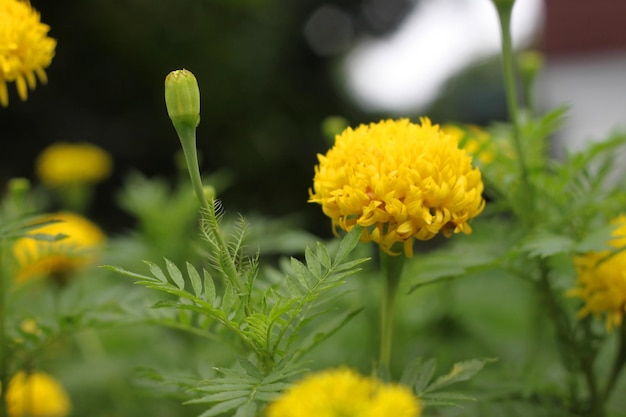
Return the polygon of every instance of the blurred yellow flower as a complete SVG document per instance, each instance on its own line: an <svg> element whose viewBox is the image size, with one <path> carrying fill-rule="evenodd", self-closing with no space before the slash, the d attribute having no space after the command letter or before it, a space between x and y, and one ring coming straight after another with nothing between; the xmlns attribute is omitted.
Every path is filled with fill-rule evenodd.
<svg viewBox="0 0 626 417"><path fill-rule="evenodd" d="M592 252L576 257L574 261L578 275L576 287L568 291L569 296L583 299L584 305L578 313L579 319L591 314L595 317L606 316L606 327L609 332L622 324L623 316L626 309L626 215L621 215L612 222L616 227L612 234L614 238L607 243L618 250L617 252L610 251Z"/></svg>
<svg viewBox="0 0 626 417"><path fill-rule="evenodd" d="M55 53L56 41L48 36L49 26L41 22L39 13L33 9L28 1L12 0L0 0L0 103L4 107L8 106L9 99L7 86L7 82L15 82L19 96L23 100L27 99L28 88L34 89L36 85L35 73L40 81L45 84L48 80L44 69L49 66Z"/></svg>
<svg viewBox="0 0 626 417"><path fill-rule="evenodd" d="M464 149L473 156L477 157L482 164L488 164L494 161L495 155L494 145L489 134L483 130L476 126L471 125L466 127L465 129L453 124L448 124L441 127L442 131L454 137L457 141L462 149Z"/></svg>
<svg viewBox="0 0 626 417"><path fill-rule="evenodd" d="M421 125L412 123L407 119L387 120L344 130L336 139L334 146L324 155L319 155L309 201L322 205L323 212L332 219L333 231L338 227L350 231L355 225L364 226L362 241L373 241L379 244L382 250L391 255L399 254L392 248L397 242L403 244L405 256L413 256L413 239L426 240L431 239L441 231L447 237L457 232L472 233L468 221L481 213L485 204L482 194L483 184L480 171L472 167L471 158L466 151L459 149L456 138L443 132L438 125L432 125L429 119L421 118Z"/></svg>
<svg viewBox="0 0 626 417"><path fill-rule="evenodd" d="M36 372L29 374L22 372L18 372L9 382L6 394L6 404L9 417L63 417L68 416L71 410L71 404L67 393L57 380L47 374L40 372Z"/></svg>
<svg viewBox="0 0 626 417"><path fill-rule="evenodd" d="M36 171L39 178L43 183L52 186L81 183L96 183L108 178L112 169L112 158L106 151L95 145L87 143L57 143L45 148L36 160Z"/></svg>
<svg viewBox="0 0 626 417"><path fill-rule="evenodd" d="M347 417L416 417L420 415L422 410L422 403L408 387L395 384L386 384L375 378L362 376L353 370L346 368L339 368L310 375L294 385L285 392L274 402L269 405L267 411L267 417L334 417L338 416Z"/></svg>
<svg viewBox="0 0 626 417"><path fill-rule="evenodd" d="M15 276L15 282L23 282L30 279L43 276L49 276L62 281L70 274L83 267L93 264L96 259L98 251L105 240L105 236L101 229L93 223L79 215L68 212L62 212L46 216L42 221L60 220L58 222L48 224L33 230L29 235L43 234L53 236L60 234L67 236L59 240L52 241L35 239L27 236L17 240L13 247L13 252L18 264L18 270Z"/></svg>

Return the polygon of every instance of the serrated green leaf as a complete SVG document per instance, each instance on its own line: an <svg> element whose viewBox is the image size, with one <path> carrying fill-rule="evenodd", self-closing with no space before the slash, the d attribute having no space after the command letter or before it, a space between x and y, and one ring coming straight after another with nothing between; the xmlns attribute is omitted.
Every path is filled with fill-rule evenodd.
<svg viewBox="0 0 626 417"><path fill-rule="evenodd" d="M185 281L181 271L173 262L166 258L164 258L168 272L170 276L179 289L184 289Z"/></svg>
<svg viewBox="0 0 626 417"><path fill-rule="evenodd" d="M100 267L120 274L139 279L153 281L154 277L144 275L133 272L120 267L109 265L105 265Z"/></svg>
<svg viewBox="0 0 626 417"><path fill-rule="evenodd" d="M257 415L257 411L258 407L256 403L257 402L250 402L240 407L239 407L236 413L233 417L256 417Z"/></svg>
<svg viewBox="0 0 626 417"><path fill-rule="evenodd" d="M545 231L534 233L523 241L521 245L522 250L527 251L531 257L537 257L546 258L561 253L571 253L575 246L575 242L571 238Z"/></svg>
<svg viewBox="0 0 626 417"><path fill-rule="evenodd" d="M227 412L235 409L244 405L248 400L245 396L244 398L238 398L220 403L212 407L208 410L201 414L199 417L213 417Z"/></svg>
<svg viewBox="0 0 626 417"><path fill-rule="evenodd" d="M216 297L216 292L215 285L213 279L207 270L203 270L204 282L204 299L210 304L214 306Z"/></svg>
<svg viewBox="0 0 626 417"><path fill-rule="evenodd" d="M309 246L305 250L305 255L306 265L309 270L314 276L318 277L322 276L322 267L319 261Z"/></svg>
<svg viewBox="0 0 626 417"><path fill-rule="evenodd" d="M291 275L287 275L285 278L285 285L290 295L294 297L300 297L306 293L306 288L303 288L299 281L295 277Z"/></svg>
<svg viewBox="0 0 626 417"><path fill-rule="evenodd" d="M303 354L311 350L333 335L338 331L364 309L360 308L335 317L327 322L322 326L312 335L312 339L307 343L303 343L304 346L299 350Z"/></svg>
<svg viewBox="0 0 626 417"><path fill-rule="evenodd" d="M187 270L191 283L194 294L197 298L201 298L202 294L202 281L199 274L197 270L191 263L187 262Z"/></svg>
<svg viewBox="0 0 626 417"><path fill-rule="evenodd" d="M489 358L483 359L473 359L455 363L449 373L441 376L436 379L435 382L428 386L423 392L431 392L453 384L469 380L471 378L481 371L486 363L493 362L497 359Z"/></svg>
<svg viewBox="0 0 626 417"><path fill-rule="evenodd" d="M334 261L335 265L340 263L346 258L348 254L354 250L359 242L362 233L362 229L360 226L356 226L347 234L346 234L339 244L335 257Z"/></svg>
<svg viewBox="0 0 626 417"><path fill-rule="evenodd" d="M223 297L222 298L221 306L222 310L228 313L230 312L234 304L235 300L234 290L232 285L231 284L227 282Z"/></svg>
<svg viewBox="0 0 626 417"><path fill-rule="evenodd" d="M435 358L431 358L425 361L418 357L414 362L410 363L402 378L405 384L413 387L416 393L422 393L431 381L435 373L437 366L437 362Z"/></svg>
<svg viewBox="0 0 626 417"><path fill-rule="evenodd" d="M159 266L152 262L148 261L144 261L149 267L150 271L153 275L155 277L160 281L164 283L167 283L168 281L162 270Z"/></svg>
<svg viewBox="0 0 626 417"><path fill-rule="evenodd" d="M316 252L317 258L321 264L326 270L330 270L332 266L332 261L330 255L326 246L321 243L322 242L317 242Z"/></svg>
<svg viewBox="0 0 626 417"><path fill-rule="evenodd" d="M257 368L253 363L246 358L242 357L238 357L238 362L246 372L247 375L256 380L260 381L263 379L263 375L262 371Z"/></svg>
<svg viewBox="0 0 626 417"><path fill-rule="evenodd" d="M580 242L576 244L574 249L576 253L583 253L593 251L598 252L611 249L613 248L606 243L612 239L612 233L615 229L615 224L608 224L604 226L596 228Z"/></svg>
<svg viewBox="0 0 626 417"><path fill-rule="evenodd" d="M250 394L250 388L252 387L247 387L247 389L239 390L228 390L223 388L219 391L202 397L186 401L186 405L187 404L210 403L223 402L239 398L247 398Z"/></svg>
<svg viewBox="0 0 626 417"><path fill-rule="evenodd" d="M210 385L202 385L195 389L196 391L203 392L212 392L235 391L240 391L245 390L249 392L253 386L248 380L242 379L242 381L238 382L230 380L230 384L226 379L222 378L218 378L210 381Z"/></svg>
<svg viewBox="0 0 626 417"><path fill-rule="evenodd" d="M294 272L294 276L302 286L308 290L310 290L311 271L301 262L292 256L291 261L291 266Z"/></svg>

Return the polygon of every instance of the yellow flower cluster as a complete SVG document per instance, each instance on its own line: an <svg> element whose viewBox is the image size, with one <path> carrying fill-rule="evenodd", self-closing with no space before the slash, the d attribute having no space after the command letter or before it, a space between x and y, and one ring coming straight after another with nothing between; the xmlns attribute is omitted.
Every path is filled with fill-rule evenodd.
<svg viewBox="0 0 626 417"><path fill-rule="evenodd" d="M23 282L36 277L49 276L62 280L69 274L82 267L87 266L93 263L98 250L105 240L105 236L100 228L88 220L76 214L68 212L62 212L46 216L42 221L58 220L58 222L48 224L33 230L30 235L43 234L53 236L60 234L67 237L53 241L35 239L31 237L24 237L17 240L13 247L13 252L19 266L15 278L15 282Z"/></svg>
<svg viewBox="0 0 626 417"><path fill-rule="evenodd" d="M612 234L614 238L607 243L617 249L615 253L611 251L592 252L576 257L574 261L578 273L577 286L567 292L569 296L580 298L585 302L578 314L579 319L591 314L595 317L606 316L606 327L609 332L621 325L626 308L626 215L621 215L612 222L616 227Z"/></svg>
<svg viewBox="0 0 626 417"><path fill-rule="evenodd" d="M67 393L57 380L47 374L40 372L36 372L29 374L23 372L19 372L9 381L6 397L7 412L9 417L64 417L70 414L71 408L70 400Z"/></svg>
<svg viewBox="0 0 626 417"><path fill-rule="evenodd" d="M112 169L112 158L106 151L95 145L87 143L66 143L60 142L49 146L41 152L36 161L36 172L42 183L52 186L81 183L96 183L108 178Z"/></svg>
<svg viewBox="0 0 626 417"><path fill-rule="evenodd" d="M422 403L408 387L395 384L385 384L375 378L362 376L353 370L346 368L340 368L310 375L293 386L274 402L270 404L267 410L267 417L334 417L338 416L347 417L418 417L422 410Z"/></svg>
<svg viewBox="0 0 626 417"><path fill-rule="evenodd" d="M14 0L0 0L0 104L7 108L9 100L7 82L15 82L19 96L23 100L27 99L28 88L34 89L36 85L36 75L42 83L47 83L47 77L44 69L50 65L56 48L56 41L48 36L49 26L42 23L38 12L31 7L28 1Z"/></svg>
<svg viewBox="0 0 626 417"><path fill-rule="evenodd" d="M471 233L470 220L482 212L485 204L482 194L484 188L480 171L472 166L471 158L465 150L459 149L457 139L441 130L438 125L432 125L429 119L421 118L421 125L412 123L407 119L388 120L347 129L337 136L333 147L324 155L318 155L319 164L315 168L315 175L309 201L322 205L323 212L331 218L334 231L337 227L350 231L355 225L364 226L362 241L373 241L379 244L382 250L393 255L400 254L392 247L397 243L403 244L405 256L413 256L413 239L424 240L431 239L441 231L447 237L457 232Z"/></svg>

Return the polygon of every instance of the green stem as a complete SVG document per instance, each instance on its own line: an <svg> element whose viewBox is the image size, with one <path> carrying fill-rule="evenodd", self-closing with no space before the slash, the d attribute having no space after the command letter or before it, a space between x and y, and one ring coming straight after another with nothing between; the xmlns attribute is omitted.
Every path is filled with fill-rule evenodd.
<svg viewBox="0 0 626 417"><path fill-rule="evenodd" d="M528 218L532 218L529 208L532 208L532 196L524 150L522 142L518 105L518 96L515 69L515 58L512 44L511 33L511 20L513 5L514 2L496 2L496 8L498 13L501 31L502 55L503 75L510 121L513 127L513 137L519 163L520 177L527 207L521 212Z"/></svg>
<svg viewBox="0 0 626 417"><path fill-rule="evenodd" d="M240 281L235 262L232 258L228 247L218 227L218 221L213 200L209 201L204 191L200 171L197 154L196 143L196 128L186 124L182 124L175 127L180 140L194 191L201 205L201 213L204 219L208 219L208 223L213 230L213 234L222 253L228 257L224 266L225 272L229 279L236 287L240 293L242 290L242 284Z"/></svg>
<svg viewBox="0 0 626 417"><path fill-rule="evenodd" d="M622 321L622 323L619 329L619 343L617 355L614 362L610 377L605 388L603 392L602 398L602 402L606 403L610 397L611 393L614 388L619 376L623 369L626 364L626 321Z"/></svg>
<svg viewBox="0 0 626 417"><path fill-rule="evenodd" d="M0 417L7 417L6 394L9 380L8 369L8 357L6 335L6 280L5 267L6 263L5 254L6 242L3 238L0 242Z"/></svg>
<svg viewBox="0 0 626 417"><path fill-rule="evenodd" d="M176 128L182 147L191 181L195 193L199 201L201 206L204 211L211 212L212 208L207 200L202 183L198 161L196 145L196 129L187 125L183 125Z"/></svg>
<svg viewBox="0 0 626 417"><path fill-rule="evenodd" d="M384 284L381 314L381 334L379 358L380 365L389 370L390 365L392 345L394 305L404 263L405 256L392 256L382 251L380 253L381 266L384 276Z"/></svg>

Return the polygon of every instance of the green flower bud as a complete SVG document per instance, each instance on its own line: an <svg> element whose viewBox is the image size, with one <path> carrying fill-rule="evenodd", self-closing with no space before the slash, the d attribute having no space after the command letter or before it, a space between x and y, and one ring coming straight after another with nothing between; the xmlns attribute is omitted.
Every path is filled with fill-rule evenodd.
<svg viewBox="0 0 626 417"><path fill-rule="evenodd" d="M321 127L322 133L325 137L329 145L334 146L335 136L339 134L349 126L349 124L346 118L339 116L327 116L322 122Z"/></svg>
<svg viewBox="0 0 626 417"><path fill-rule="evenodd" d="M539 52L535 50L528 50L523 52L518 55L518 63L521 75L528 80L533 80L540 71L544 66L544 56Z"/></svg>
<svg viewBox="0 0 626 417"><path fill-rule="evenodd" d="M172 71L168 74L165 80L165 99L168 114L177 131L181 128L190 128L195 129L198 125L200 121L200 95L197 81L193 73L185 69Z"/></svg>
<svg viewBox="0 0 626 417"><path fill-rule="evenodd" d="M204 187L203 185L203 190L205 197L207 200L208 201L213 201L216 197L216 188L210 185L205 185Z"/></svg>

